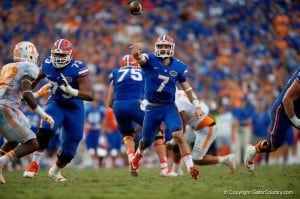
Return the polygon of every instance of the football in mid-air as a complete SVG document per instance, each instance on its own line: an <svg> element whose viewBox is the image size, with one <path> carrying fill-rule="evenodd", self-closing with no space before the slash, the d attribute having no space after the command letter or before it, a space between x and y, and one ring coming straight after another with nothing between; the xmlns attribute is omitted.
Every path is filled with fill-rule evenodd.
<svg viewBox="0 0 300 199"><path fill-rule="evenodd" d="M142 13L143 9L142 4L140 2L136 1L131 1L129 4L129 12L133 15L140 15Z"/></svg>

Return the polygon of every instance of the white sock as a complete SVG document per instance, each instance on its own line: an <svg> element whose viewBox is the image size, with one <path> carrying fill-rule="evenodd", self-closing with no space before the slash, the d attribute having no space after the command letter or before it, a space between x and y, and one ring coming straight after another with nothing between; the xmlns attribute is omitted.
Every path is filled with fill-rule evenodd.
<svg viewBox="0 0 300 199"><path fill-rule="evenodd" d="M219 158L219 163L223 164L224 163L228 160L228 156L227 155L225 156L218 156Z"/></svg>
<svg viewBox="0 0 300 199"><path fill-rule="evenodd" d="M191 155L186 155L182 157L182 159L184 162L187 168L188 173L191 166L192 168L194 166L193 162L192 157Z"/></svg>
<svg viewBox="0 0 300 199"><path fill-rule="evenodd" d="M9 156L5 155L3 156L1 156L0 159L0 164L6 164L10 162Z"/></svg>
<svg viewBox="0 0 300 199"><path fill-rule="evenodd" d="M172 171L177 172L179 172L181 168L181 165L179 164L173 163L172 167Z"/></svg>
<svg viewBox="0 0 300 199"><path fill-rule="evenodd" d="M33 153L33 157L32 161L34 161L38 163L40 163L40 162L44 155L44 150L42 151L36 151Z"/></svg>
<svg viewBox="0 0 300 199"><path fill-rule="evenodd" d="M168 170L168 166L167 162L163 163L160 163L160 169L163 169L161 170L166 169Z"/></svg>
<svg viewBox="0 0 300 199"><path fill-rule="evenodd" d="M56 164L56 162L53 166L54 170L53 168L54 173L59 173L61 169L62 168L59 168Z"/></svg>

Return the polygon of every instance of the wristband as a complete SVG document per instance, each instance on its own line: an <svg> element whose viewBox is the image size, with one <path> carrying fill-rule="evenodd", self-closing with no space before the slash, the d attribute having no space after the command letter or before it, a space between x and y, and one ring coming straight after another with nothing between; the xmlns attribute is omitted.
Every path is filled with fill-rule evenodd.
<svg viewBox="0 0 300 199"><path fill-rule="evenodd" d="M289 118L292 123L297 126L300 125L300 119L295 115L293 116L290 118Z"/></svg>
<svg viewBox="0 0 300 199"><path fill-rule="evenodd" d="M38 98L39 96L38 92L33 92L35 93L31 93L33 94L34 98Z"/></svg>

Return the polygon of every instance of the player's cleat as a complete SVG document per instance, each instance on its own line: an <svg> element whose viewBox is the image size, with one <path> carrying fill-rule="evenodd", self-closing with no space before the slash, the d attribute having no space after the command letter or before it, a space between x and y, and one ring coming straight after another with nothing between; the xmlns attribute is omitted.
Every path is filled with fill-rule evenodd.
<svg viewBox="0 0 300 199"><path fill-rule="evenodd" d="M0 176L0 184L5 184L6 182L6 181L2 174Z"/></svg>
<svg viewBox="0 0 300 199"><path fill-rule="evenodd" d="M26 171L24 171L23 176L23 177L28 178L33 178L37 173L39 169L39 165L36 161L32 161L29 165Z"/></svg>
<svg viewBox="0 0 300 199"><path fill-rule="evenodd" d="M256 146L248 145L246 149L245 159L244 161L246 169L251 172L254 170L254 162L253 160L255 156L257 153L255 147Z"/></svg>
<svg viewBox="0 0 300 199"><path fill-rule="evenodd" d="M171 172L173 172L177 174L177 176L183 176L184 174L184 172L183 172L181 167L179 166L175 166L177 165L173 163L172 167Z"/></svg>
<svg viewBox="0 0 300 199"><path fill-rule="evenodd" d="M169 171L168 168L164 168L166 169L161 169L160 174L160 176L165 177L176 177L177 175L177 173L172 171Z"/></svg>
<svg viewBox="0 0 300 199"><path fill-rule="evenodd" d="M136 177L138 176L138 170L133 168L131 163L130 161L129 167L129 171L131 175L131 176Z"/></svg>
<svg viewBox="0 0 300 199"><path fill-rule="evenodd" d="M228 157L228 159L226 163L229 167L230 173L234 173L236 169L236 165L235 156L234 154L229 154Z"/></svg>
<svg viewBox="0 0 300 199"><path fill-rule="evenodd" d="M178 176L183 176L184 174L184 173L181 168L177 171L172 171L178 174L176 175Z"/></svg>
<svg viewBox="0 0 300 199"><path fill-rule="evenodd" d="M137 169L139 168L139 162L142 158L144 156L140 155L142 154L136 153L132 160L131 165L132 169L138 170Z"/></svg>
<svg viewBox="0 0 300 199"><path fill-rule="evenodd" d="M49 170L48 173L48 177L54 181L57 182L64 182L68 180L62 176L60 171L55 171L55 169L53 165Z"/></svg>
<svg viewBox="0 0 300 199"><path fill-rule="evenodd" d="M193 166L189 168L189 172L191 176L192 179L197 179L199 174L199 169L197 167Z"/></svg>
<svg viewBox="0 0 300 199"><path fill-rule="evenodd" d="M130 154L128 155L129 167L129 172L131 175L132 176L137 177L138 176L138 172L137 169L135 169L133 168L131 163L133 158L134 158L134 154Z"/></svg>

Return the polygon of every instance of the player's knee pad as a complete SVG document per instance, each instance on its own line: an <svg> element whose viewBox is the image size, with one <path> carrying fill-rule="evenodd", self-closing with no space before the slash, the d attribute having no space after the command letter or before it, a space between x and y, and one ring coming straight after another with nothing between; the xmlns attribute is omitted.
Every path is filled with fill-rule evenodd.
<svg viewBox="0 0 300 199"><path fill-rule="evenodd" d="M70 161L71 163L71 161L73 158L73 156L71 156L60 154L58 152L57 157L61 165L67 165Z"/></svg>
<svg viewBox="0 0 300 199"><path fill-rule="evenodd" d="M39 149L42 149L43 150L47 148L50 140L54 134L54 132L50 130L44 128L40 128L37 134L37 138L39 145Z"/></svg>

